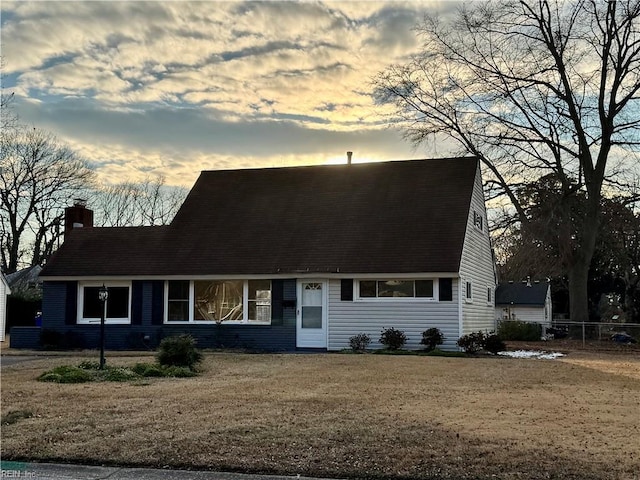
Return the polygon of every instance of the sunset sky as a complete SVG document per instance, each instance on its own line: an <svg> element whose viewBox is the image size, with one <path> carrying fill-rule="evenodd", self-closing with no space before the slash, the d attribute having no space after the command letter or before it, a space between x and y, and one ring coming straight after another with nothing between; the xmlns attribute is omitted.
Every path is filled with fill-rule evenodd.
<svg viewBox="0 0 640 480"><path fill-rule="evenodd" d="M386 121L387 107L373 104L370 80L388 65L402 61L421 46L412 28L428 10L446 14L458 6L454 1L371 2L367 1L325 2L206 2L158 1L11 2L3 0L1 25L4 92L15 92L15 109L22 122L53 132L93 164L105 183L139 179L149 174L164 174L169 184L190 187L201 170L310 164L345 161L347 149L354 151L354 161L385 160L446 156L449 152L440 144L414 150Z"/></svg>

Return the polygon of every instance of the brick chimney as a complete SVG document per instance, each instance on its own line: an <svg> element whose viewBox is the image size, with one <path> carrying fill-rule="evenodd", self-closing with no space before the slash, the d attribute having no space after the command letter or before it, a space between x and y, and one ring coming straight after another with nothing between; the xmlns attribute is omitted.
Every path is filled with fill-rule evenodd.
<svg viewBox="0 0 640 480"><path fill-rule="evenodd" d="M86 207L86 200L80 199L75 199L73 206L67 207L65 210L65 224L64 235L65 239L70 231L75 228L82 228L93 227L93 211L87 208Z"/></svg>

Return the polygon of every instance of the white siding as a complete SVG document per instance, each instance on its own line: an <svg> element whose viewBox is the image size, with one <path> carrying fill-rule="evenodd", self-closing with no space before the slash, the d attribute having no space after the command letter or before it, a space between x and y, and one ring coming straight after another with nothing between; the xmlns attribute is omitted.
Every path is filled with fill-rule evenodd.
<svg viewBox="0 0 640 480"><path fill-rule="evenodd" d="M460 267L461 280L460 284L462 299L462 325L463 335L479 330L488 331L495 330L496 326L494 308L494 302L487 302L487 289L492 288L492 300L494 299L495 289L495 272L487 221L480 169L478 168L476 175L469 214ZM465 285L469 280L472 284L472 301L468 302L465 298ZM474 211L482 217L482 230L478 229L474 224Z"/></svg>
<svg viewBox="0 0 640 480"><path fill-rule="evenodd" d="M496 318L501 320L503 319L507 319L507 315L510 314L510 319L513 319L525 322L545 323L544 308L542 307L532 307L512 306L508 308L508 312L505 312L505 307L496 307Z"/></svg>
<svg viewBox="0 0 640 480"><path fill-rule="evenodd" d="M0 341L4 341L5 337L6 319L6 314L7 296L11 293L4 277L0 272L1 279L0 277Z"/></svg>
<svg viewBox="0 0 640 480"><path fill-rule="evenodd" d="M370 348L374 349L383 347L378 340L383 329L392 327L404 331L408 339L405 349L419 349L424 347L420 343L422 332L432 327L439 327L446 339L441 348L452 350L458 348L454 345L458 338L459 317L458 312L458 280L453 278L453 301L444 302L404 301L341 301L340 279L329 281L328 321L328 350L337 350L349 348L349 338L354 335L364 333L370 336L371 340Z"/></svg>

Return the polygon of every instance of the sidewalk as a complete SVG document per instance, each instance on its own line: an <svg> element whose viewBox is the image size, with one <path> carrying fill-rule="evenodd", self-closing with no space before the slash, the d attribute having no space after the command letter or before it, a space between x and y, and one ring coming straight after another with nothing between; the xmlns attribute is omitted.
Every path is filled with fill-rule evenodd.
<svg viewBox="0 0 640 480"><path fill-rule="evenodd" d="M38 480L161 480L329 480L327 479L314 479L309 477L293 476L258 475L233 473L159 469L111 467L103 467L75 465L32 463L2 461L2 467L1 478L31 479Z"/></svg>

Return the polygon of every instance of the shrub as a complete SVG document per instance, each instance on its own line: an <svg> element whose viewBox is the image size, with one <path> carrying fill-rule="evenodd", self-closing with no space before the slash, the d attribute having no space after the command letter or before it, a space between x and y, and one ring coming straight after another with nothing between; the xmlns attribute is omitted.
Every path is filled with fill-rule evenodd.
<svg viewBox="0 0 640 480"><path fill-rule="evenodd" d="M105 370L104 380L108 381L121 382L125 382L139 379L139 375L138 375L130 369L125 367L112 367Z"/></svg>
<svg viewBox="0 0 640 480"><path fill-rule="evenodd" d="M163 370L159 365L155 364L141 363L137 363L132 367L132 371L139 375L143 377L162 377L166 375Z"/></svg>
<svg viewBox="0 0 640 480"><path fill-rule="evenodd" d="M498 334L502 340L509 341L537 341L541 339L542 333L542 328L540 324L536 323L525 322L517 320L507 320L499 323L497 335Z"/></svg>
<svg viewBox="0 0 640 480"><path fill-rule="evenodd" d="M165 366L171 366L186 367L194 371L196 365L202 360L202 355L195 347L196 341L191 335L183 335L167 337L162 340L159 347L159 351L157 355L157 359L160 365Z"/></svg>
<svg viewBox="0 0 640 480"><path fill-rule="evenodd" d="M441 331L437 328L430 328L423 332L422 333L422 338L419 344L425 345L426 351L431 351L435 349L439 345L443 344L444 340L444 337Z"/></svg>
<svg viewBox="0 0 640 480"><path fill-rule="evenodd" d="M60 383L82 383L89 382L94 380L94 376L89 372L87 370L72 366L60 366L42 374L38 379L38 380L42 381Z"/></svg>
<svg viewBox="0 0 640 480"><path fill-rule="evenodd" d="M351 349L355 352L364 352L367 348L371 341L370 337L366 334L358 334L350 337L349 342Z"/></svg>
<svg viewBox="0 0 640 480"><path fill-rule="evenodd" d="M457 341L457 345L465 351L465 352L470 354L475 353L483 349L484 345L485 334L481 331L477 331L466 335L461 336Z"/></svg>
<svg viewBox="0 0 640 480"><path fill-rule="evenodd" d="M496 356L498 352L506 350L506 346L500 336L494 333L492 333L484 337L483 346L484 350L488 351Z"/></svg>
<svg viewBox="0 0 640 480"><path fill-rule="evenodd" d="M407 338L403 331L398 330L392 327L392 328L383 329L380 337L379 342L384 345L387 349L392 350L397 350L403 347L407 340Z"/></svg>
<svg viewBox="0 0 640 480"><path fill-rule="evenodd" d="M85 370L99 370L100 364L99 362L91 361L86 360L86 361L81 362L78 366L78 368Z"/></svg>

